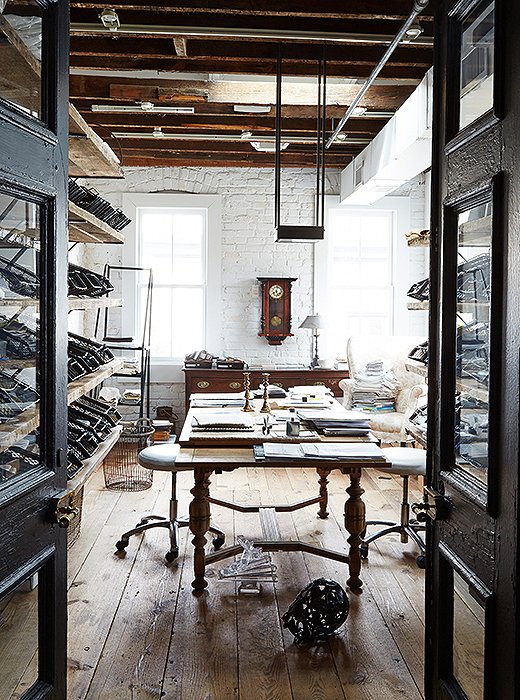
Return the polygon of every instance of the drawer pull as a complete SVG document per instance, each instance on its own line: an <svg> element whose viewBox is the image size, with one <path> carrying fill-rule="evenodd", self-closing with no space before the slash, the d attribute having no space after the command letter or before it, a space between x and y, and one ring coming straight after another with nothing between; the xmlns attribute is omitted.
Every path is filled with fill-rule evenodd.
<svg viewBox="0 0 520 700"><path fill-rule="evenodd" d="M314 384L312 385L317 386L325 386L325 383L324 382L316 381L312 383Z"/></svg>
<svg viewBox="0 0 520 700"><path fill-rule="evenodd" d="M270 381L271 385L276 386L280 388L284 388L282 383L278 382L271 382Z"/></svg>
<svg viewBox="0 0 520 700"><path fill-rule="evenodd" d="M237 389L241 388L241 383L236 381L232 381L234 382L230 382L228 385L230 389Z"/></svg>
<svg viewBox="0 0 520 700"><path fill-rule="evenodd" d="M207 381L200 381L198 382L197 382L196 386L201 389L205 389L209 387L210 385L211 384Z"/></svg>

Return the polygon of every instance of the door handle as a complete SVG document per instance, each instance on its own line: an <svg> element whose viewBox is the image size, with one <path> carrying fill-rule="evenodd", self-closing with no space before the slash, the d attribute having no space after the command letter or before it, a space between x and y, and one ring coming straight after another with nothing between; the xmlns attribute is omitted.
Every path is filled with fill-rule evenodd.
<svg viewBox="0 0 520 700"><path fill-rule="evenodd" d="M56 495L56 496L51 499L51 505L53 522L57 523L60 528L68 528L73 520L79 516L80 512L80 508L75 505L74 499L75 495L73 491L67 491Z"/></svg>
<svg viewBox="0 0 520 700"><path fill-rule="evenodd" d="M432 520L443 520L447 518L451 507L451 501L444 495L429 486L425 486L423 490L423 502L419 503L415 503L411 505L413 513L417 516L417 520L425 523L428 519Z"/></svg>

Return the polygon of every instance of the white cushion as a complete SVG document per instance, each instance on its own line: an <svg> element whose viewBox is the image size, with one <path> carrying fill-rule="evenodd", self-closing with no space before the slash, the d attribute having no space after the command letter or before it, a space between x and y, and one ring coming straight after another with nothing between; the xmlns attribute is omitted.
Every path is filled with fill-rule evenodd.
<svg viewBox="0 0 520 700"><path fill-rule="evenodd" d="M382 449L385 458L392 464L391 471L401 475L425 475L426 471L426 451L422 449L416 448L391 447Z"/></svg>

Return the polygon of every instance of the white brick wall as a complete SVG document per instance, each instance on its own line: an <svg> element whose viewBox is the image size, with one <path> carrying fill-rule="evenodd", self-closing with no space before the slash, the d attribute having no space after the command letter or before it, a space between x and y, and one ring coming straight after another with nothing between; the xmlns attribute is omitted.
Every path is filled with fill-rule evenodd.
<svg viewBox="0 0 520 700"><path fill-rule="evenodd" d="M222 196L222 290L223 312L221 327L222 347L207 350L245 359L251 363L274 362L308 362L310 358L310 337L308 331L298 331L298 325L313 308L313 244L275 243L273 237L273 173L272 169L250 168L209 169L197 168L125 168L125 180L96 180L95 188L115 206L121 206L123 192L157 192L218 194ZM259 284L255 277L269 275L298 278L293 285L292 310L294 336L286 339L281 346L269 346L265 339L258 337L260 310ZM315 189L315 173L311 169L285 170L282 177L282 219L284 223L313 224ZM83 249L83 265L102 272L104 263L121 264L121 247L85 245ZM183 414L183 385L178 383L160 383L152 386L153 410L158 405L171 405L176 413ZM424 226L424 182L419 178L394 194L409 195L412 200L412 226ZM424 250L410 249L413 267L418 279L424 276ZM337 194L339 190L339 171L330 171L327 175L326 194ZM93 316L85 314L85 332L92 332Z"/></svg>

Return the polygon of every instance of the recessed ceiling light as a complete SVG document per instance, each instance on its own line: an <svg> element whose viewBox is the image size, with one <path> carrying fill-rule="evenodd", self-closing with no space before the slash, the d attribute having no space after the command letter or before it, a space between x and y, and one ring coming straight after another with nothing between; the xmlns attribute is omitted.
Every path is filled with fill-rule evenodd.
<svg viewBox="0 0 520 700"><path fill-rule="evenodd" d="M104 27L112 31L117 31L120 26L120 22L117 13L114 9L109 8L105 8L100 14L99 16Z"/></svg>
<svg viewBox="0 0 520 700"><path fill-rule="evenodd" d="M267 141L260 141L262 142L255 141L251 141L251 146L256 150L260 152L264 152L273 153L276 151L276 145L274 141L271 142ZM282 142L279 149L284 150L289 146L289 142Z"/></svg>
<svg viewBox="0 0 520 700"><path fill-rule="evenodd" d="M155 127L152 132L152 136L155 138L162 138L166 135L165 134L160 127Z"/></svg>
<svg viewBox="0 0 520 700"><path fill-rule="evenodd" d="M269 113L271 109L271 105L245 105L239 104L233 106L234 112L245 113Z"/></svg>
<svg viewBox="0 0 520 700"><path fill-rule="evenodd" d="M358 116L363 116L367 112L367 108L365 107L361 107L357 107L356 106L352 112L351 116L355 117Z"/></svg>
<svg viewBox="0 0 520 700"><path fill-rule="evenodd" d="M136 105L116 105L94 104L91 107L91 111L95 112L118 113L139 113L143 112L160 114L164 113L177 114L195 114L195 107L189 107L157 106L150 102L143 102Z"/></svg>
<svg viewBox="0 0 520 700"><path fill-rule="evenodd" d="M244 130L240 135L240 138L246 140L248 140L252 138L253 134L253 132L248 130Z"/></svg>
<svg viewBox="0 0 520 700"><path fill-rule="evenodd" d="M404 36L402 40L405 44L417 40L424 30L416 18L414 21L408 28L405 32Z"/></svg>

